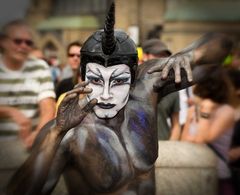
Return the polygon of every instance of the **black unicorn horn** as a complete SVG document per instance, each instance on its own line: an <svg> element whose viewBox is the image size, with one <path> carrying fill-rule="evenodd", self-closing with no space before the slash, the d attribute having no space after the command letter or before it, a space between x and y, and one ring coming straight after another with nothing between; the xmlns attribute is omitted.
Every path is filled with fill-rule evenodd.
<svg viewBox="0 0 240 195"><path fill-rule="evenodd" d="M108 55L112 54L116 46L116 41L114 36L114 32L115 16L115 6L114 2L112 3L107 16L105 20L104 33L102 39L102 49L104 54Z"/></svg>

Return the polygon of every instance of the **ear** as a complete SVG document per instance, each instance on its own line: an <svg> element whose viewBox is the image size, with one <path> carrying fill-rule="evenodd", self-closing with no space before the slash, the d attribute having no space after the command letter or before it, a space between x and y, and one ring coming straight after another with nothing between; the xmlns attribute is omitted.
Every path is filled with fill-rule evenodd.
<svg viewBox="0 0 240 195"><path fill-rule="evenodd" d="M2 52L6 46L7 42L7 41L6 37L1 37L0 35L0 48Z"/></svg>

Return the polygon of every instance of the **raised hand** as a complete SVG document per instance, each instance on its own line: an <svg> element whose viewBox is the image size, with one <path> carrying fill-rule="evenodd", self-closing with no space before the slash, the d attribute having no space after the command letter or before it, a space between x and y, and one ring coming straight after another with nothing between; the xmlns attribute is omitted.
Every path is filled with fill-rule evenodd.
<svg viewBox="0 0 240 195"><path fill-rule="evenodd" d="M166 58L162 58L157 61L156 65L151 68L148 72L148 73L159 72L161 71L162 73L162 78L163 80L167 78L168 75L170 70L173 69L175 74L175 81L176 83L180 83L181 81L181 68L183 68L186 72L188 81L190 82L194 79L192 78L191 61L191 53L178 53Z"/></svg>
<svg viewBox="0 0 240 195"><path fill-rule="evenodd" d="M80 100L79 97L81 94L87 94L92 92L92 89L88 88L86 88L87 82L83 82L79 84L74 88L74 89L68 92L67 93L60 105L58 110L56 119L57 125L57 127L61 130L59 131L65 132L78 125L84 118L88 113L92 111L93 107L96 105L97 101L98 100L94 99L89 102L84 106L81 106L79 103Z"/></svg>
<svg viewBox="0 0 240 195"><path fill-rule="evenodd" d="M214 64L204 64L197 66L193 66L193 71L189 72L192 76L191 77L191 81L189 81L189 79L187 75L187 71L180 67L179 76L181 76L181 82L177 83L176 82L176 73L173 68L169 70L168 74L166 79L163 80L161 74L164 74L160 71L162 71L161 65L160 65L156 62L152 62L155 63L148 71L148 73L160 72L159 76L157 78L153 84L153 87L154 91L158 93L159 97L162 97L170 93L183 89L192 85L204 79L206 75L218 68L218 65ZM159 66L161 67L155 67L157 66L155 65Z"/></svg>
<svg viewBox="0 0 240 195"><path fill-rule="evenodd" d="M148 71L149 73L158 72L162 71L162 79L166 79L170 70L173 69L175 73L175 82L177 83L181 82L181 67L186 71L188 81L191 82L193 79L192 74L191 65L195 67L200 65L215 64L221 64L221 63L229 53L232 49L233 41L228 35L221 33L207 33L199 39L191 44L187 47L181 51L167 58L163 59L159 59L158 63Z"/></svg>

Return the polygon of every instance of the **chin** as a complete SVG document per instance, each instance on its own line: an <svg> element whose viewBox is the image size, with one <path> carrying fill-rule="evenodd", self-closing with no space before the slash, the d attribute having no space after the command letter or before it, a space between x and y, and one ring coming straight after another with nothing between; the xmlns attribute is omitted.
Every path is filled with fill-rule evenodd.
<svg viewBox="0 0 240 195"><path fill-rule="evenodd" d="M108 112L100 110L96 110L95 113L96 116L101 119L109 119L114 118L117 114L117 112Z"/></svg>
<svg viewBox="0 0 240 195"><path fill-rule="evenodd" d="M19 55L15 57L15 61L23 63L23 62L27 60L28 56L24 56L26 55L22 56L24 55Z"/></svg>

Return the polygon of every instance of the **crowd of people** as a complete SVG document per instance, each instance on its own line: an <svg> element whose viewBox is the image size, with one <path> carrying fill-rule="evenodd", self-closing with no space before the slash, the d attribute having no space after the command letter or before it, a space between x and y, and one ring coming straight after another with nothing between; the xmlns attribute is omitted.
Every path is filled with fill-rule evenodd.
<svg viewBox="0 0 240 195"><path fill-rule="evenodd" d="M76 85L82 81L80 69L80 52L82 44L77 41L70 43L66 49L67 63L64 68L53 75L54 69L48 66L43 54L34 46L32 32L28 25L22 21L12 21L3 27L0 37L0 47L1 51L0 62L0 131L0 140L13 140L20 139L24 145L25 149L29 150L33 147L35 138L45 124L56 116L56 103L60 96L73 89ZM184 112L187 113L183 123L180 121L181 105L181 92L175 92L157 100L158 140L174 140L192 142L198 144L205 144L215 153L218 159L219 194L229 195L240 194L239 184L240 182L240 72L240 48L234 48L230 54L231 58L227 65L226 64L215 66L211 71L207 73L205 79L188 89L193 92L184 100L186 105ZM165 58L173 54L164 43L158 39L151 39L145 41L142 45L144 62L150 60L157 58Z"/></svg>

